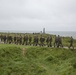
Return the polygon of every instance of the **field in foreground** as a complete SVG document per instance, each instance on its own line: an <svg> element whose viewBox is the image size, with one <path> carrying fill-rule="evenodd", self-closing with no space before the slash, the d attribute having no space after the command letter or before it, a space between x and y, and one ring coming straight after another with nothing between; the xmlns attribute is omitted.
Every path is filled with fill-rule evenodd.
<svg viewBox="0 0 76 75"><path fill-rule="evenodd" d="M22 52L22 48L23 48L25 47L24 46L9 45L7 44L0 44L0 75L76 75L76 50L72 50L61 48L52 48L44 47L40 47L26 46L25 49L26 47L26 53L23 57Z"/></svg>

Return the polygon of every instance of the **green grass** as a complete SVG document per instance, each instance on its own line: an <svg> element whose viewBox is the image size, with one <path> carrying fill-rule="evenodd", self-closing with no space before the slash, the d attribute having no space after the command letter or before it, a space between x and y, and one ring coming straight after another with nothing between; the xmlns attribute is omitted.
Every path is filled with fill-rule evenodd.
<svg viewBox="0 0 76 75"><path fill-rule="evenodd" d="M76 50L72 50L61 48L55 48L41 47L27 46L17 45L11 44L13 45L5 44L0 44L0 75L76 75ZM23 57L22 52L22 48L26 48L26 53Z"/></svg>

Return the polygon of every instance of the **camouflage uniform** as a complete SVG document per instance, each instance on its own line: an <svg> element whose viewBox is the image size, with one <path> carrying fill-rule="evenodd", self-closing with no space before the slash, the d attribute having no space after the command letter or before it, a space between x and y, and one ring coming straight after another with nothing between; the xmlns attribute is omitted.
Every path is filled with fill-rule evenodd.
<svg viewBox="0 0 76 75"><path fill-rule="evenodd" d="M55 34L54 46L55 47L57 47L58 39L58 38Z"/></svg>
<svg viewBox="0 0 76 75"><path fill-rule="evenodd" d="M24 36L23 40L23 44L26 45L28 45L28 36L26 36L28 35Z"/></svg>
<svg viewBox="0 0 76 75"><path fill-rule="evenodd" d="M49 37L47 37L46 40L47 45L49 48Z"/></svg>
<svg viewBox="0 0 76 75"><path fill-rule="evenodd" d="M10 45L12 42L12 37L13 36L9 35L7 37L7 41Z"/></svg>
<svg viewBox="0 0 76 75"><path fill-rule="evenodd" d="M6 40L7 38L5 34L3 37L3 42L6 43Z"/></svg>
<svg viewBox="0 0 76 75"><path fill-rule="evenodd" d="M45 38L41 36L40 39L40 46L44 46L44 44Z"/></svg>
<svg viewBox="0 0 76 75"><path fill-rule="evenodd" d="M31 35L30 37L29 35L29 45L31 45L32 39Z"/></svg>
<svg viewBox="0 0 76 75"><path fill-rule="evenodd" d="M17 44L20 44L20 37L21 36L17 35Z"/></svg>
<svg viewBox="0 0 76 75"><path fill-rule="evenodd" d="M19 43L21 46L22 42L22 36L20 34L19 39Z"/></svg>
<svg viewBox="0 0 76 75"><path fill-rule="evenodd" d="M34 36L34 38L33 45L36 46L38 45L38 36Z"/></svg>
<svg viewBox="0 0 76 75"><path fill-rule="evenodd" d="M52 36L50 36L49 39L49 47L52 47Z"/></svg>
<svg viewBox="0 0 76 75"><path fill-rule="evenodd" d="M1 42L3 42L3 35L1 34L0 38L1 36Z"/></svg>
<svg viewBox="0 0 76 75"><path fill-rule="evenodd" d="M15 45L17 42L17 38L18 37L14 36L14 41Z"/></svg>
<svg viewBox="0 0 76 75"><path fill-rule="evenodd" d="M62 42L62 40L60 36L58 34L58 41L57 45L58 49L59 47L63 47Z"/></svg>
<svg viewBox="0 0 76 75"><path fill-rule="evenodd" d="M74 40L72 36L71 36L70 40L70 44L69 48L72 47L73 47L74 50L74 48L73 44Z"/></svg>

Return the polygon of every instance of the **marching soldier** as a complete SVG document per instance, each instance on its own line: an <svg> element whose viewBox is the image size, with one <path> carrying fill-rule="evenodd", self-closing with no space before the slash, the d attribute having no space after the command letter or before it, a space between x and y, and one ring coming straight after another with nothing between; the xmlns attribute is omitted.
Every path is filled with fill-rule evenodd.
<svg viewBox="0 0 76 75"><path fill-rule="evenodd" d="M10 45L12 42L12 37L13 36L9 35L7 37L7 41Z"/></svg>
<svg viewBox="0 0 76 75"><path fill-rule="evenodd" d="M62 39L58 34L58 41L57 45L58 49L60 47L58 46L63 47L62 43Z"/></svg>
<svg viewBox="0 0 76 75"><path fill-rule="evenodd" d="M20 38L18 34L17 36L17 41L16 39L17 43L16 42L17 45L20 44Z"/></svg>
<svg viewBox="0 0 76 75"><path fill-rule="evenodd" d="M33 45L36 46L38 45L38 36L34 36L34 40Z"/></svg>
<svg viewBox="0 0 76 75"><path fill-rule="evenodd" d="M29 35L29 45L31 45L32 39L31 35L30 37Z"/></svg>
<svg viewBox="0 0 76 75"><path fill-rule="evenodd" d="M3 42L6 43L6 40L7 38L5 34L3 37Z"/></svg>
<svg viewBox="0 0 76 75"><path fill-rule="evenodd" d="M17 36L15 34L14 38L14 42L16 45L17 41Z"/></svg>
<svg viewBox="0 0 76 75"><path fill-rule="evenodd" d="M46 40L47 45L49 48L49 37L47 37Z"/></svg>
<svg viewBox="0 0 76 75"><path fill-rule="evenodd" d="M44 39L44 36L43 38L41 34L40 41L40 46L44 46L45 37Z"/></svg>
<svg viewBox="0 0 76 75"><path fill-rule="evenodd" d="M3 42L3 35L1 33L0 39L1 37L1 42Z"/></svg>
<svg viewBox="0 0 76 75"><path fill-rule="evenodd" d="M21 46L22 42L22 36L20 34L19 39L19 43Z"/></svg>
<svg viewBox="0 0 76 75"><path fill-rule="evenodd" d="M26 45L28 44L28 36L26 34L23 39L23 44Z"/></svg>
<svg viewBox="0 0 76 75"><path fill-rule="evenodd" d="M50 36L49 39L49 47L52 47L52 36Z"/></svg>
<svg viewBox="0 0 76 75"><path fill-rule="evenodd" d="M57 47L58 39L56 35L55 34L54 46L55 47Z"/></svg>
<svg viewBox="0 0 76 75"><path fill-rule="evenodd" d="M25 38L26 36L24 34L23 41L23 45L25 45Z"/></svg>
<svg viewBox="0 0 76 75"><path fill-rule="evenodd" d="M74 40L72 36L71 35L70 42L69 40L70 44L69 48L72 47L73 47L74 50L74 48L73 44Z"/></svg>

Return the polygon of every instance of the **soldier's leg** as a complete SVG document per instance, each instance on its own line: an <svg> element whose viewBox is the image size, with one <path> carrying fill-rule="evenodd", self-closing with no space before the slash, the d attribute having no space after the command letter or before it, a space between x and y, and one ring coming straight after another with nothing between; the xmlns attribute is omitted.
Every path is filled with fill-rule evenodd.
<svg viewBox="0 0 76 75"><path fill-rule="evenodd" d="M69 48L70 50L71 44L70 42Z"/></svg>
<svg viewBox="0 0 76 75"><path fill-rule="evenodd" d="M49 47L49 43L47 41L47 47Z"/></svg>
<svg viewBox="0 0 76 75"><path fill-rule="evenodd" d="M50 43L50 47L52 47L51 41Z"/></svg>
<svg viewBox="0 0 76 75"><path fill-rule="evenodd" d="M59 48L59 41L57 44L57 48Z"/></svg>
<svg viewBox="0 0 76 75"><path fill-rule="evenodd" d="M73 43L72 45L73 50L74 48Z"/></svg>
<svg viewBox="0 0 76 75"><path fill-rule="evenodd" d="M63 47L62 42L60 44L61 47Z"/></svg>
<svg viewBox="0 0 76 75"><path fill-rule="evenodd" d="M42 42L42 46L44 46L44 42Z"/></svg>

